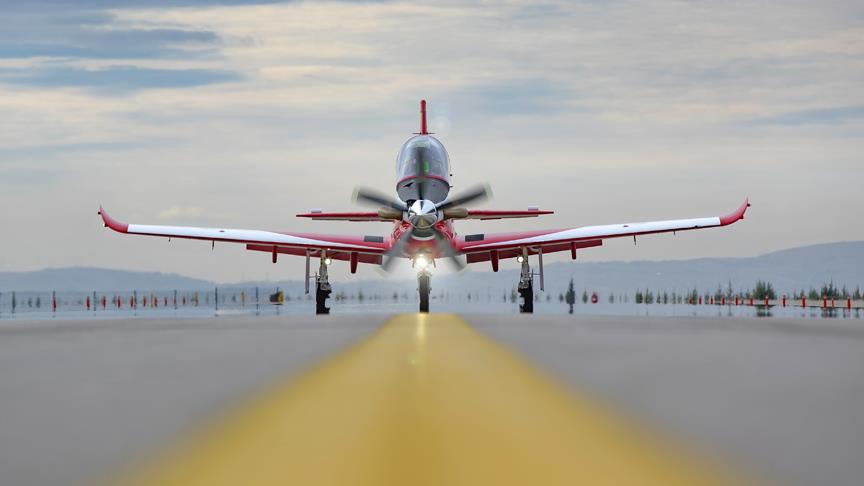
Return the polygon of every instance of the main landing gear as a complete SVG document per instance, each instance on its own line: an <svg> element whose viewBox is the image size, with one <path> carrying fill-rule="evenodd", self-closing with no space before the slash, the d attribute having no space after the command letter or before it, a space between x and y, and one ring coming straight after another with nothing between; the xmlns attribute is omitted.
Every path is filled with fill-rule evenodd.
<svg viewBox="0 0 864 486"><path fill-rule="evenodd" d="M419 303L419 313L429 313L429 300L431 292L431 273L424 269L418 272L418 281Z"/></svg>
<svg viewBox="0 0 864 486"><path fill-rule="evenodd" d="M533 284L533 278L528 261L527 255L523 255L521 258L521 269L520 278L518 286L518 292L522 301L519 306L520 313L533 313L533 303L534 299Z"/></svg>
<svg viewBox="0 0 864 486"><path fill-rule="evenodd" d="M329 283L327 266L329 262L329 258L326 257L326 253L322 253L320 261L318 274L315 276L316 284L316 315L329 314L330 308L326 306L326 301L329 297L332 291L332 287Z"/></svg>
<svg viewBox="0 0 864 486"><path fill-rule="evenodd" d="M535 275L531 270L528 259L528 248L522 248L522 255L517 258L521 265L520 279L518 285L518 292L522 301L519 306L520 313L533 313L534 294L533 279ZM542 247L537 249L539 268L539 278L541 291L545 290L544 280L543 259Z"/></svg>

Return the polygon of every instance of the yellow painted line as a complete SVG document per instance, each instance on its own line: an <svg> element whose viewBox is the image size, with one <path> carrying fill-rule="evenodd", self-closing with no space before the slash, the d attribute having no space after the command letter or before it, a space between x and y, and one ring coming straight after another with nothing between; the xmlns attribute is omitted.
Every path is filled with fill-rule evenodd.
<svg viewBox="0 0 864 486"><path fill-rule="evenodd" d="M621 422L596 403L558 386L510 351L477 333L455 315L401 315L384 324L375 334L295 380L257 400L135 475L118 481L123 484L184 485L443 485L712 484L722 482L715 472L696 465L657 440Z"/></svg>

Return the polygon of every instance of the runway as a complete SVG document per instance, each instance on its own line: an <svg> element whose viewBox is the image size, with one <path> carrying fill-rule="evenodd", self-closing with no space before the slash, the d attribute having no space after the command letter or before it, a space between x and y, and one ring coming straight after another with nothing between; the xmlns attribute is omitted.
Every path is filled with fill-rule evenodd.
<svg viewBox="0 0 864 486"><path fill-rule="evenodd" d="M855 321L711 318L658 318L563 316L467 316L405 314L394 318L370 315L318 317L291 316L0 323L0 483L20 485L86 484L95 482L155 484L279 483L316 484L571 484L577 477L591 484L683 484L763 480L783 484L858 484L864 473L860 452L864 445L864 331Z"/></svg>

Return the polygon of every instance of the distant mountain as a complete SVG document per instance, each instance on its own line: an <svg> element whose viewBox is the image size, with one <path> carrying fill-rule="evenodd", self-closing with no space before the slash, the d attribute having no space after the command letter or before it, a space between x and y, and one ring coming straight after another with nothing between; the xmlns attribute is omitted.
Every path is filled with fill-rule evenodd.
<svg viewBox="0 0 864 486"><path fill-rule="evenodd" d="M770 281L779 292L788 292L797 289L807 289L832 281L838 286L846 285L852 290L857 286L864 288L864 242L845 242L808 246L778 251L755 257L743 258L712 258L685 260L614 262L562 262L546 265L545 278L547 290L563 292L572 276L576 288L608 292L632 292L639 288L657 291L715 290L720 284L724 289L730 284L734 290L752 288L758 279ZM438 280L453 278L455 286L468 288L473 286L479 290L486 287L500 291L509 290L518 279L518 270L500 271L494 280L488 272L474 272L461 276L445 277Z"/></svg>
<svg viewBox="0 0 864 486"><path fill-rule="evenodd" d="M166 289L189 290L203 289L213 286L212 282L188 277L177 274L168 274L156 272L144 272L85 267L70 267L68 268L52 268L28 272L0 272L0 291L81 291L94 290L98 291L143 289L158 290Z"/></svg>
<svg viewBox="0 0 864 486"><path fill-rule="evenodd" d="M770 281L779 292L816 287L832 280L837 286L864 287L864 242L846 242L815 245L784 250L748 258L714 258L683 260L615 262L562 262L546 265L545 272L546 290L557 294L565 290L571 277L579 289L602 292L633 292L637 289L660 291L715 290L719 284L725 289L730 283L735 290L750 288L760 279ZM75 268L47 269L33 272L0 272L0 291L23 290L39 291L106 290L199 290L214 287L214 282L186 277L182 275L79 267ZM496 274L481 264L472 266L472 270L458 275L434 276L432 281L433 293L500 295L515 287L519 272L515 269L503 270ZM414 294L415 282L403 280L334 281L334 291L351 295L361 291L368 295ZM218 285L222 287L280 287L291 295L299 295L303 290L302 280L271 282L246 282Z"/></svg>

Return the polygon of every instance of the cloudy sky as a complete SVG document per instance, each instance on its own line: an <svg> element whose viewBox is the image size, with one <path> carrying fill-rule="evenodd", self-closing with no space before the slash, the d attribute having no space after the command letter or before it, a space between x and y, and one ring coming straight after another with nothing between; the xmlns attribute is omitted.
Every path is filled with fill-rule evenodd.
<svg viewBox="0 0 864 486"><path fill-rule="evenodd" d="M864 238L864 5L859 2L631 2L625 1L468 3L334 2L52 0L3 7L0 32L0 272L78 265L177 272L221 281L302 276L302 258L271 265L268 256L223 243L211 252L209 243L126 237L103 230L95 211L101 203L117 218L138 223L203 225L341 233L385 234L385 224L309 222L293 216L312 207L349 211L355 184L393 190L395 156L400 144L418 128L417 103L422 96L430 101L431 126L451 152L456 190L485 180L497 195L486 207L518 210L533 204L557 213L537 220L459 224L460 231L499 231L716 215L734 210L747 195L754 203L746 221L727 229L623 241L583 252L585 260L677 259L704 256L748 256L799 245Z"/></svg>

